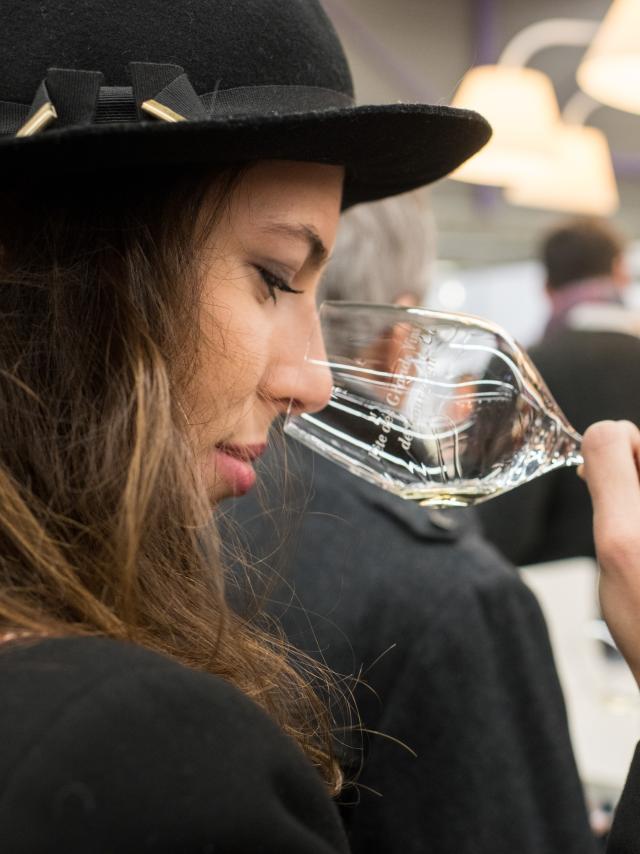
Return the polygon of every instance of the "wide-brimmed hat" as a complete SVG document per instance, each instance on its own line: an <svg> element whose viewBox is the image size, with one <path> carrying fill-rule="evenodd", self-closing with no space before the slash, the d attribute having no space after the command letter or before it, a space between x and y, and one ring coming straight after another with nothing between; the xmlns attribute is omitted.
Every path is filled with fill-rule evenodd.
<svg viewBox="0 0 640 854"><path fill-rule="evenodd" d="M87 172L140 167L161 168L173 165L224 164L271 158L344 164L346 168L344 206L406 191L443 177L486 143L491 129L479 114L443 106L406 104L355 106L350 72L340 43L318 0L132 0L1 0L0 67L0 180L12 182L79 171Z"/></svg>

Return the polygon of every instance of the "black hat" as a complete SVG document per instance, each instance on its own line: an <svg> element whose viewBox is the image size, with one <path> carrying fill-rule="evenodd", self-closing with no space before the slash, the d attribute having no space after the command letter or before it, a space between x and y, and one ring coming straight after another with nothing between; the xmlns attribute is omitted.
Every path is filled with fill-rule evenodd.
<svg viewBox="0 0 640 854"><path fill-rule="evenodd" d="M439 106L399 104L355 107L350 73L338 38L317 0L113 0L0 0L0 181L12 181L70 172L186 164L229 163L259 159L285 159L345 164L346 173L344 206L399 193L439 179L477 151L491 136L487 121L473 112Z"/></svg>

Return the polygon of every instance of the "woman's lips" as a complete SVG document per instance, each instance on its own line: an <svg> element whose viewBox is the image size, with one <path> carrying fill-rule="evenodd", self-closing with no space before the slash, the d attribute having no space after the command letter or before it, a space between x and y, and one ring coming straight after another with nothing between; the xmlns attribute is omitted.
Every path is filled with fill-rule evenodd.
<svg viewBox="0 0 640 854"><path fill-rule="evenodd" d="M237 445L221 445L214 448L215 464L216 473L228 484L235 496L245 495L254 485L257 477L250 461L259 457L266 449L266 444L241 446Z"/></svg>

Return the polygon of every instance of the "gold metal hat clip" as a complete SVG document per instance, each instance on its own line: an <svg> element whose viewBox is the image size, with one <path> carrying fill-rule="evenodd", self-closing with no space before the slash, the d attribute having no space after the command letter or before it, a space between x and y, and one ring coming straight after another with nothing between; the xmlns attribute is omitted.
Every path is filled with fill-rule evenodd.
<svg viewBox="0 0 640 854"><path fill-rule="evenodd" d="M16 137L24 137L33 135L42 130L58 117L54 106L50 101L46 101L19 129L16 133Z"/></svg>
<svg viewBox="0 0 640 854"><path fill-rule="evenodd" d="M186 121L186 117L179 114L168 107L153 99L149 99L141 103L141 109L153 116L167 122L173 122Z"/></svg>

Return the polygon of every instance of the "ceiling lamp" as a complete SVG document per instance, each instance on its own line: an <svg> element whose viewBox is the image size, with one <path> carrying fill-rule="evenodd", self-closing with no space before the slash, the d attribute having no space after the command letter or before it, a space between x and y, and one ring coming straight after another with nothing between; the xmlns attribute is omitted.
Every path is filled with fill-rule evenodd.
<svg viewBox="0 0 640 854"><path fill-rule="evenodd" d="M535 176L546 172L548 159L553 156L551 138L559 121L559 111L552 83L544 73L524 66L538 50L554 45L583 45L589 42L598 27L598 22L559 18L536 22L516 34L507 45L501 55L497 65L486 65L473 68L464 77L453 99L452 106L473 109L485 116L493 127L493 136L485 147L450 176L455 179L475 183L502 186L510 185L524 174Z"/></svg>
<svg viewBox="0 0 640 854"><path fill-rule="evenodd" d="M618 192L606 136L598 128L564 124L556 129L553 142L554 155L548 164L546 174L535 176L521 175L519 181L505 191L506 200L516 205L592 215L607 216L615 212L619 204Z"/></svg>
<svg viewBox="0 0 640 854"><path fill-rule="evenodd" d="M584 91L601 102L619 109L640 114L640 0L614 0L583 59L577 71L577 81Z"/></svg>
<svg viewBox="0 0 640 854"><path fill-rule="evenodd" d="M525 172L534 175L544 170L546 159L550 156L549 139L559 119L559 112L554 90L549 78L543 73L534 69L496 65L474 67L465 76L452 101L452 106L474 109L488 119L493 129L493 136L484 148L449 176L457 180L498 186L510 184Z"/></svg>

